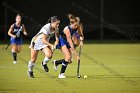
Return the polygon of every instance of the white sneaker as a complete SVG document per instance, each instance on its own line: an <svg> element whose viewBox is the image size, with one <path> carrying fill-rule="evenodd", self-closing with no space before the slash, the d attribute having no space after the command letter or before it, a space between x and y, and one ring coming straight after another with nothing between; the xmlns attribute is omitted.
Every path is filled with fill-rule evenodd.
<svg viewBox="0 0 140 93"><path fill-rule="evenodd" d="M17 61L12 62L15 64L17 64Z"/></svg>
<svg viewBox="0 0 140 93"><path fill-rule="evenodd" d="M66 78L64 75L64 73L60 73L62 74L59 74L58 78Z"/></svg>
<svg viewBox="0 0 140 93"><path fill-rule="evenodd" d="M54 69L56 72L57 70L57 66L55 62L57 61L55 60L52 61Z"/></svg>

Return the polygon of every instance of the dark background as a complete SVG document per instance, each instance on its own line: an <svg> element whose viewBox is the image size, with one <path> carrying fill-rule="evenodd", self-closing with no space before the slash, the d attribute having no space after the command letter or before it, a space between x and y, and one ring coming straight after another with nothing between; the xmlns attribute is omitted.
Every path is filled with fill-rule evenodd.
<svg viewBox="0 0 140 93"><path fill-rule="evenodd" d="M71 13L75 15L80 17L82 22L84 26L84 31L85 39L89 40L97 40L101 41L108 40L114 40L112 41L118 40L139 41L140 39L140 11L139 0L1 0L0 3L1 3L0 8L0 36L1 34L0 40L7 40L10 38L7 36L7 32L11 24L15 23L15 17L18 12L22 13L23 18L23 22L29 35L25 39L29 40L40 30L41 26L46 24L48 20L51 16L56 15L60 17L61 21L60 30L63 30L64 26L68 25L68 22L66 18L66 14ZM100 20L103 19L105 20Z"/></svg>

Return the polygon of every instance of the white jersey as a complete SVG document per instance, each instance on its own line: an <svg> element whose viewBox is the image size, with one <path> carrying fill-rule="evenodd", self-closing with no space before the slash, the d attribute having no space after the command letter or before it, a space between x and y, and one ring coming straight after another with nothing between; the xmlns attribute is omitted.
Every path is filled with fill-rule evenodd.
<svg viewBox="0 0 140 93"><path fill-rule="evenodd" d="M54 36L54 31L49 30L51 29L51 26L49 22L48 24L44 25L41 29L37 34L37 37L35 41L34 42L34 48L33 46L34 50L39 50L45 48L47 46L49 45L46 45L43 41L42 43L42 38L43 34L47 35L47 41L49 42L50 37ZM58 28L55 30L58 31ZM31 44L30 48L32 46ZM31 43L32 45L32 42Z"/></svg>

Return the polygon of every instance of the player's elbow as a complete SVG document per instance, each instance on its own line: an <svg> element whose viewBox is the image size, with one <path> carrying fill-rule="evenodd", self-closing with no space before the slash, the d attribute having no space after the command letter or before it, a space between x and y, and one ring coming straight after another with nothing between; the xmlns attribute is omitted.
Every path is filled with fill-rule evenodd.
<svg viewBox="0 0 140 93"><path fill-rule="evenodd" d="M8 30L8 35L11 36L11 34Z"/></svg>

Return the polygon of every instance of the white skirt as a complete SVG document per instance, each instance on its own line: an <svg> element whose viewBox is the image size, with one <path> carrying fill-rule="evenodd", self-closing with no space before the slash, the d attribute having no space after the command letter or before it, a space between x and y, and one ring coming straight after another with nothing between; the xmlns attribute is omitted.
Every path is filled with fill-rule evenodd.
<svg viewBox="0 0 140 93"><path fill-rule="evenodd" d="M32 40L30 45L29 48L33 48L35 50L40 50L48 46L48 45L45 44L41 41L35 42Z"/></svg>

